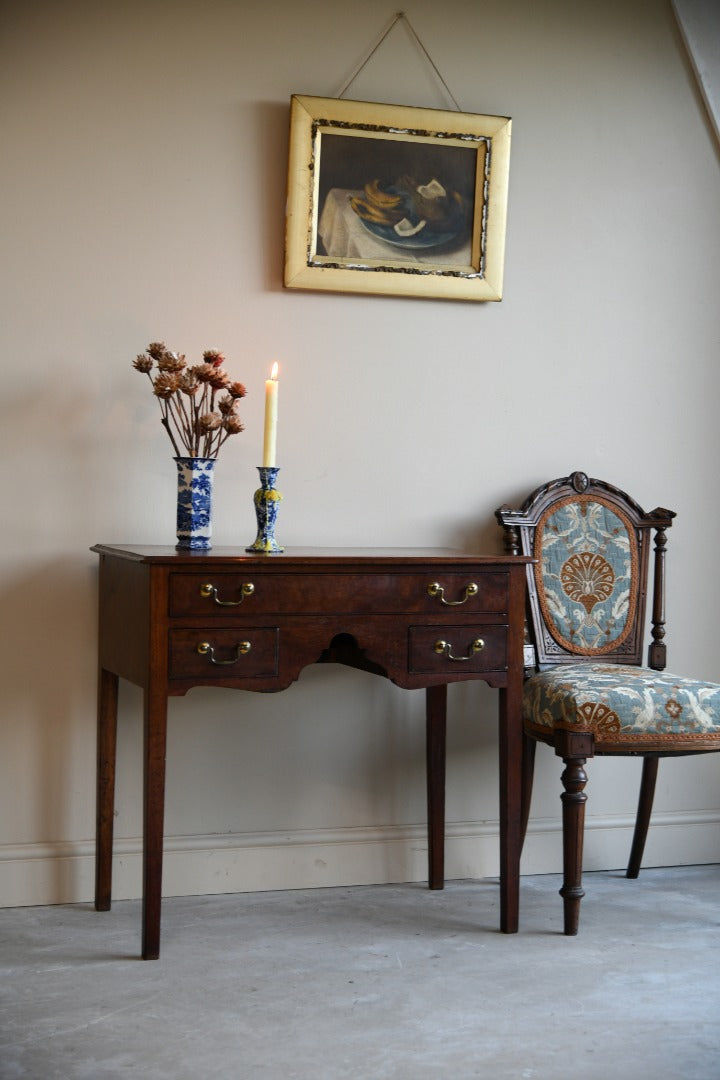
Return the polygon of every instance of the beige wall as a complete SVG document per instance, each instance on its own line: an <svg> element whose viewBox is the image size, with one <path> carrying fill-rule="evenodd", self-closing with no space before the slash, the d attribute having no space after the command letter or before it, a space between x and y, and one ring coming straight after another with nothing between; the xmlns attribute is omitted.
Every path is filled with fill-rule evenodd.
<svg viewBox="0 0 720 1080"><path fill-rule="evenodd" d="M246 432L226 447L217 470L216 543L243 545L254 537L253 493L262 435L262 383L272 359L282 363L280 536L285 544L452 545L499 551L493 509L576 467L626 487L649 509L661 503L679 512L671 534L668 638L671 668L720 681L717 638L718 295L720 291L720 157L666 0L510 0L408 0L404 8L464 110L514 117L504 302L487 305L288 292L281 285L288 104L292 92L334 96L393 14L380 0L112 2L5 0L0 47L3 498L0 586L3 618L0 816L0 900L6 904L88 899L91 894L94 776L95 541L174 542L174 464L148 389L129 364L150 340L161 338L194 357L211 345L225 351L231 372L247 384ZM424 877L423 698L359 673L315 667L278 697L198 689L170 704L166 892L200 892ZM452 687L448 800L450 877L497 872L495 694L483 686ZM663 765L648 859L657 863L717 860L720 792L714 758ZM624 860L636 789L636 764L604 760L591 766L587 866L616 867ZM352 97L433 107L451 104L401 25L349 90ZM125 685L121 695L117 896L139 894L140 691ZM541 756L526 871L559 868L559 769L549 751Z"/></svg>

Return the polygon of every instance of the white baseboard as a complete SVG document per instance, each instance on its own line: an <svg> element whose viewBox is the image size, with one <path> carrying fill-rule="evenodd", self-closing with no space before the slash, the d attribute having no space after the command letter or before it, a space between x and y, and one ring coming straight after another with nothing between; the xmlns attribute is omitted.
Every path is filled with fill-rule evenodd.
<svg viewBox="0 0 720 1080"><path fill-rule="evenodd" d="M426 880L427 874L427 847L425 826L390 827L165 837L163 895L192 895L356 885ZM90 902L94 893L94 843L88 842L0 846L0 907ZM655 815L650 829L644 866L681 865L720 862L720 816L717 811ZM497 877L498 871L498 823L461 822L448 824L446 836L446 879ZM616 869L625 865L629 853L633 823L630 818L593 818L586 823L584 869ZM522 861L522 874L559 873L562 867L560 823L556 820L531 820ZM141 839L116 839L113 869L113 899L136 899L141 893Z"/></svg>

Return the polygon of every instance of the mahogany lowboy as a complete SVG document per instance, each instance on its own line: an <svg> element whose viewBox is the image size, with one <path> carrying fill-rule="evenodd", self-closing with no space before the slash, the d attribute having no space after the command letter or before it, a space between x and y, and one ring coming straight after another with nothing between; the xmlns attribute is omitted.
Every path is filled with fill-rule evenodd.
<svg viewBox="0 0 720 1080"><path fill-rule="evenodd" d="M307 664L337 662L387 677L401 687L426 689L429 886L437 890L444 885L444 832L446 689L451 681L482 680L499 690L501 930L512 934L518 927L521 750L520 701L522 690L526 558L517 556L479 557L445 550L291 549L280 555L248 554L241 549L220 548L208 553L179 552L169 547L99 545L92 548L100 556L96 891L96 909L109 910L111 895L118 678L135 683L144 690L144 799L142 957L150 960L159 957L168 698L198 686L219 686L263 692L287 689Z"/></svg>

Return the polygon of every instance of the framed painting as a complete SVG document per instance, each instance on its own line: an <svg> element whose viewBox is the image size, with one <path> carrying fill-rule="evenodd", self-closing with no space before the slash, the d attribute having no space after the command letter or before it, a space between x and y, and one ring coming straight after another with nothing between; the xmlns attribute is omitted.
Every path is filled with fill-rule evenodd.
<svg viewBox="0 0 720 1080"><path fill-rule="evenodd" d="M291 101L284 285L289 288L498 302L502 297L511 125L510 118L295 95Z"/></svg>

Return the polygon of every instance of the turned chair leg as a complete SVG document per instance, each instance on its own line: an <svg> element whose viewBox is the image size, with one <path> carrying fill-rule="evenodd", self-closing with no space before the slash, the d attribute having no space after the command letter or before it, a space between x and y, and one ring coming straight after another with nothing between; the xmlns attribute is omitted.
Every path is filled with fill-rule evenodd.
<svg viewBox="0 0 720 1080"><path fill-rule="evenodd" d="M560 893L564 902L564 935L576 935L578 931L580 907L580 902L585 894L581 884L584 829L585 805L587 798L584 792L587 776L584 770L585 759L566 759L561 779L565 790L561 796L563 807L563 883Z"/></svg>
<svg viewBox="0 0 720 1080"><path fill-rule="evenodd" d="M587 797L584 791L587 780L584 766L588 757L594 756L594 742L592 734L557 731L555 749L557 754L562 757L565 765L561 778L564 789L561 798L563 806L563 885L560 892L564 902L564 935L574 936L578 933L580 902L584 895L582 884L582 866L585 808Z"/></svg>
<svg viewBox="0 0 720 1080"><path fill-rule="evenodd" d="M632 845L626 876L633 879L638 877L642 860L653 804L659 761L658 757L644 756L642 775L636 820Z"/></svg>
<svg viewBox="0 0 720 1080"><path fill-rule="evenodd" d="M535 757L537 743L535 739L523 732L522 757L521 798L521 820L520 847L521 851L524 844L529 818L533 786Z"/></svg>

